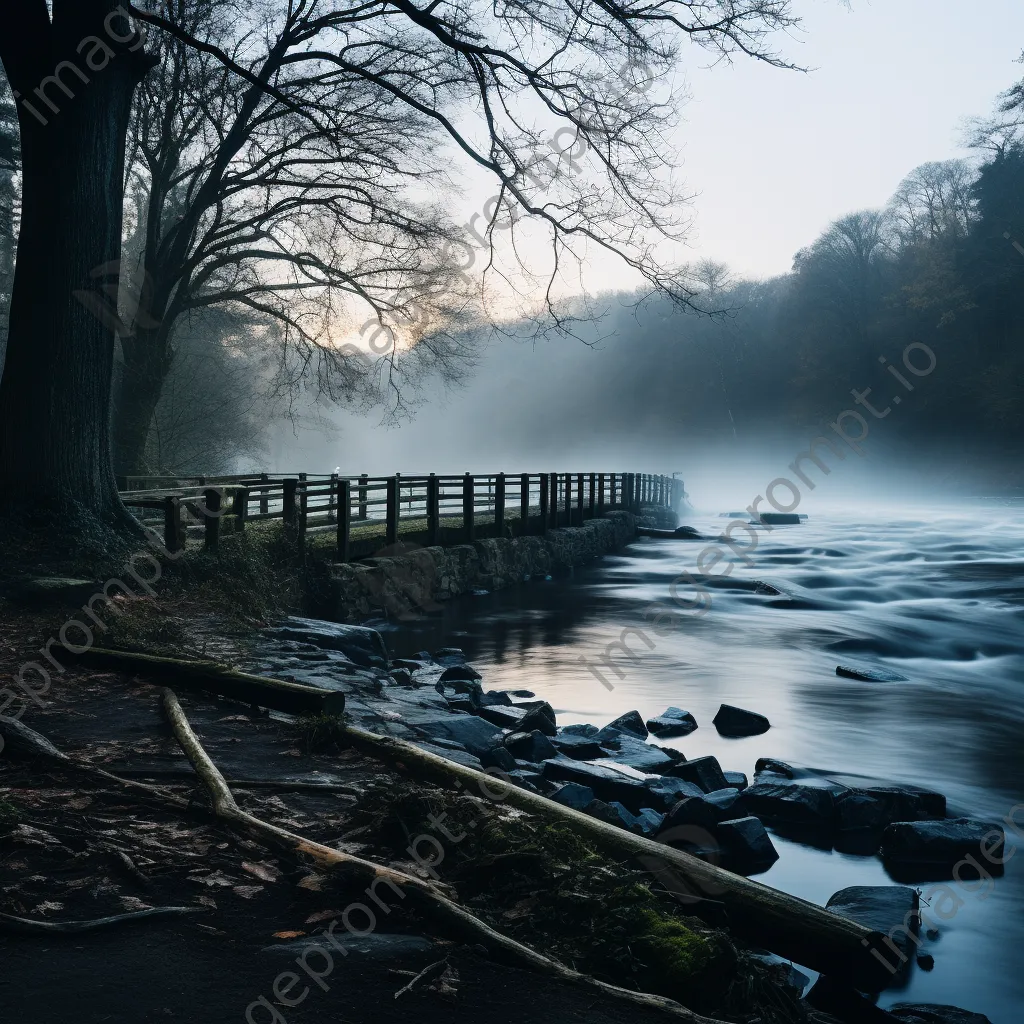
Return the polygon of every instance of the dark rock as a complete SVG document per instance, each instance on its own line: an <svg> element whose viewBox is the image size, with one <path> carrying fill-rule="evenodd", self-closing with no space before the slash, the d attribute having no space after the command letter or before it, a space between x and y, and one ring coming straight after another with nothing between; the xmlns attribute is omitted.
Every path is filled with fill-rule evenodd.
<svg viewBox="0 0 1024 1024"><path fill-rule="evenodd" d="M480 706L483 696L483 691L479 682L474 680L464 680L456 679L444 681L438 680L435 684L435 689L444 694L448 691L464 694L472 699L475 705Z"/></svg>
<svg viewBox="0 0 1024 1024"><path fill-rule="evenodd" d="M543 769L543 763L533 762L522 759L516 759L515 762L517 768L533 772L540 774Z"/></svg>
<svg viewBox="0 0 1024 1024"><path fill-rule="evenodd" d="M412 685L412 674L408 669L402 668L391 668L388 674L397 685L408 686Z"/></svg>
<svg viewBox="0 0 1024 1024"><path fill-rule="evenodd" d="M652 804L657 808L664 811L670 810L680 799L693 796L702 796L703 792L698 786L691 782L668 776L663 776L657 779L650 779L645 782L646 787L653 797Z"/></svg>
<svg viewBox="0 0 1024 1024"><path fill-rule="evenodd" d="M916 958L917 965L921 970L930 971L934 969L935 963L934 957L929 954L919 954Z"/></svg>
<svg viewBox="0 0 1024 1024"><path fill-rule="evenodd" d="M637 834L647 836L653 836L659 831L665 816L650 808L643 808L635 815L620 803L613 800L609 805L615 811L624 827Z"/></svg>
<svg viewBox="0 0 1024 1024"><path fill-rule="evenodd" d="M406 669L411 673L422 669L426 666L423 661L411 659L394 659L390 662L393 668L401 668Z"/></svg>
<svg viewBox="0 0 1024 1024"><path fill-rule="evenodd" d="M767 821L829 829L835 827L836 813L834 798L830 790L797 782L782 781L778 782L756 782L743 793L749 812Z"/></svg>
<svg viewBox="0 0 1024 1024"><path fill-rule="evenodd" d="M769 525L797 525L801 523L801 518L799 514L791 513L765 512L760 513L760 522Z"/></svg>
<svg viewBox="0 0 1024 1024"><path fill-rule="evenodd" d="M1004 833L1001 825L972 819L962 818L934 821L902 822L888 825L882 835L880 853L885 861L905 865L918 865L951 869L964 858L972 857L977 865L990 873L996 873L1003 855ZM983 847L988 853L988 858L982 853Z"/></svg>
<svg viewBox="0 0 1024 1024"><path fill-rule="evenodd" d="M687 735L697 729L698 725L692 714L675 707L669 707L662 715L648 720L646 724L650 733L658 737L670 737Z"/></svg>
<svg viewBox="0 0 1024 1024"><path fill-rule="evenodd" d="M479 708L478 713L481 717L494 724L518 732L530 732L537 730L548 736L555 736L556 728L553 721L553 712L547 704L550 714L541 708L526 708L520 705L505 706L493 705Z"/></svg>
<svg viewBox="0 0 1024 1024"><path fill-rule="evenodd" d="M869 796L878 802L882 807L888 823L945 818L946 800L943 794L913 786L876 781L857 776L834 775L827 777L828 781L838 786L849 787L850 792Z"/></svg>
<svg viewBox="0 0 1024 1024"><path fill-rule="evenodd" d="M439 681L446 683L457 681L477 681L482 678L481 674L467 664L457 664L445 667L439 677Z"/></svg>
<svg viewBox="0 0 1024 1024"><path fill-rule="evenodd" d="M581 723L564 726L559 729L559 736L567 736L596 737L599 731L597 727L587 723Z"/></svg>
<svg viewBox="0 0 1024 1024"><path fill-rule="evenodd" d="M640 772L655 774L663 772L677 762L675 759L657 747L634 738L626 734L621 734L619 749L607 756L607 760L626 765Z"/></svg>
<svg viewBox="0 0 1024 1024"><path fill-rule="evenodd" d="M728 786L741 790L745 790L748 786L748 779L745 773L733 771L724 771L723 774L727 782Z"/></svg>
<svg viewBox="0 0 1024 1024"><path fill-rule="evenodd" d="M440 664L448 666L462 664L466 663L466 656L462 649L453 647L443 647L435 651L431 657Z"/></svg>
<svg viewBox="0 0 1024 1024"><path fill-rule="evenodd" d="M845 792L834 798L837 815L838 828L842 831L873 830L880 830L890 823L891 819L887 813L885 805L868 794L859 792Z"/></svg>
<svg viewBox="0 0 1024 1024"><path fill-rule="evenodd" d="M933 1004L901 1004L891 1007L890 1012L897 1020L906 1024L993 1024L987 1016L958 1008L953 1006Z"/></svg>
<svg viewBox="0 0 1024 1024"><path fill-rule="evenodd" d="M536 696L534 692L526 689L519 689L515 690L507 691L511 697L520 698L520 699L524 698L528 699Z"/></svg>
<svg viewBox="0 0 1024 1024"><path fill-rule="evenodd" d="M502 732L491 724L474 715L459 715L445 714L437 719L415 723L413 727L419 732L431 739L446 739L458 743L472 754L478 757L500 745L502 741Z"/></svg>
<svg viewBox="0 0 1024 1024"><path fill-rule="evenodd" d="M574 782L592 789L598 799L606 801L617 800L634 812L649 804L649 796L643 780L631 777L613 768L588 762L580 762L561 758L544 761L544 776L557 781Z"/></svg>
<svg viewBox="0 0 1024 1024"><path fill-rule="evenodd" d="M746 815L741 795L736 789L728 788L697 796L685 797L677 802L668 813L665 822L665 828L687 825L696 825L710 830L723 821L739 818Z"/></svg>
<svg viewBox="0 0 1024 1024"><path fill-rule="evenodd" d="M770 722L765 716L729 705L722 704L713 721L716 728L721 735L729 737L738 737L759 735L768 731L770 727Z"/></svg>
<svg viewBox="0 0 1024 1024"><path fill-rule="evenodd" d="M543 779L540 773L528 771L520 768L516 768L506 772L507 777L514 785L534 791L539 792Z"/></svg>
<svg viewBox="0 0 1024 1024"><path fill-rule="evenodd" d="M588 760L602 757L605 751L595 739L585 736L567 733L563 728L551 740L552 744L564 755L580 760Z"/></svg>
<svg viewBox="0 0 1024 1024"><path fill-rule="evenodd" d="M863 681L882 682L895 682L908 681L906 677L890 670L846 665L837 665L835 672L837 676Z"/></svg>
<svg viewBox="0 0 1024 1024"><path fill-rule="evenodd" d="M758 817L748 816L742 818L727 820L718 823L713 832L722 848L726 866L731 870L746 874L762 871L771 866L779 857L770 837Z"/></svg>
<svg viewBox="0 0 1024 1024"><path fill-rule="evenodd" d="M554 801L576 810L583 811L594 801L595 797L593 790L586 786L575 783L569 782L560 786L550 797Z"/></svg>
<svg viewBox="0 0 1024 1024"><path fill-rule="evenodd" d="M635 710L626 713L608 724L597 734L600 739L606 736L614 737L615 733L625 733L645 740L649 733L640 714Z"/></svg>
<svg viewBox="0 0 1024 1024"><path fill-rule="evenodd" d="M515 758L535 762L540 762L558 756L558 751L547 737L539 730L534 730L529 733L517 733L510 737L506 737L505 746Z"/></svg>
<svg viewBox="0 0 1024 1024"><path fill-rule="evenodd" d="M447 698L449 707L451 710L467 714L475 714L477 710L477 705L469 696L463 695L459 695Z"/></svg>
<svg viewBox="0 0 1024 1024"><path fill-rule="evenodd" d="M513 706L513 702L507 692L491 690L482 693L479 702L480 706Z"/></svg>
<svg viewBox="0 0 1024 1024"><path fill-rule="evenodd" d="M341 651L357 664L367 667L386 667L389 654L379 631L363 626L358 626L293 616L288 616L282 626L266 630L267 634L286 640L294 640L312 644L321 649Z"/></svg>
<svg viewBox="0 0 1024 1024"><path fill-rule="evenodd" d="M701 539L701 535L693 526L683 525L676 528L673 532L675 537L693 539Z"/></svg>
<svg viewBox="0 0 1024 1024"><path fill-rule="evenodd" d="M498 745L490 750L478 755L481 763L485 768L491 767L500 769L505 772L511 772L517 768L517 764L511 753L503 746Z"/></svg>
<svg viewBox="0 0 1024 1024"><path fill-rule="evenodd" d="M918 891L907 886L852 886L841 890L832 895L826 903L826 909L833 913L850 919L884 935L900 953L899 957L890 946L888 954L882 954L896 966L907 963L920 943L916 937L920 927Z"/></svg>
<svg viewBox="0 0 1024 1024"><path fill-rule="evenodd" d="M479 758L460 747L451 748L440 746L434 743L417 741L417 746L426 751L438 755L456 763L479 770L483 767Z"/></svg>
<svg viewBox="0 0 1024 1024"><path fill-rule="evenodd" d="M719 763L714 756L706 756L689 761L673 764L664 774L690 782L698 786L703 792L708 793L728 787Z"/></svg>
<svg viewBox="0 0 1024 1024"><path fill-rule="evenodd" d="M776 775L780 775L790 779L796 779L798 772L795 768L784 762L775 759L767 758L759 758L755 764L755 775L765 772Z"/></svg>
<svg viewBox="0 0 1024 1024"><path fill-rule="evenodd" d="M617 810L608 803L600 799L595 798L585 809L585 813L600 820L618 827L627 828L628 826Z"/></svg>

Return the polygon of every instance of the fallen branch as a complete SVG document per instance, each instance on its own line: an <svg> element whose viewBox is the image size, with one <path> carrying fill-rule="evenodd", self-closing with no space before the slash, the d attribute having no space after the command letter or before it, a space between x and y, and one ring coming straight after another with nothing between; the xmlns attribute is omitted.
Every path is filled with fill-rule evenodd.
<svg viewBox="0 0 1024 1024"><path fill-rule="evenodd" d="M892 977L870 952L883 950L884 936L848 919L778 890L716 866L683 851L632 833L487 774L439 756L398 738L381 736L351 725L342 730L354 747L421 779L428 778L448 784L455 782L484 798L497 799L492 795L501 786L501 802L524 811L563 821L579 835L620 857L634 857L670 891L692 905L708 896L725 907L731 928L774 953L825 974L843 979L862 991L880 991Z"/></svg>
<svg viewBox="0 0 1024 1024"><path fill-rule="evenodd" d="M161 680L188 689L197 689L244 702L292 714L341 714L345 705L344 693L239 671L221 662L172 658L139 653L104 649L94 647L74 656L76 662L83 665Z"/></svg>
<svg viewBox="0 0 1024 1024"><path fill-rule="evenodd" d="M410 991L418 984L435 979L445 972L448 965L448 957L429 965L413 977L412 977L408 983L394 993L394 997L396 1000L404 994Z"/></svg>
<svg viewBox="0 0 1024 1024"><path fill-rule="evenodd" d="M660 1009L692 1024L724 1024L692 1012L673 1000L652 994L633 991L608 984L573 970L498 932L443 894L439 886L394 869L336 850L264 821L239 808L225 780L194 733L173 691L164 688L162 695L163 708L174 733L208 792L215 815L257 841L307 857L321 870L342 872L363 884L384 881L398 888L405 895L411 896L422 912L474 943L479 943L519 965L576 985L599 990L607 995L649 1008Z"/></svg>
<svg viewBox="0 0 1024 1024"><path fill-rule="evenodd" d="M89 920L67 921L46 921L29 919L0 913L0 931L42 935L75 934L138 921L155 917L180 916L208 912L206 907L156 907L145 910L103 917Z"/></svg>

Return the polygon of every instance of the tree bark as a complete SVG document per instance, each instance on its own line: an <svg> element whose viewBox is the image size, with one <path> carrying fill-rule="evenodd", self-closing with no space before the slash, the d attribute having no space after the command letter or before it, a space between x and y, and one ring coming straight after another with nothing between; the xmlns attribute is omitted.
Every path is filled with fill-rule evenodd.
<svg viewBox="0 0 1024 1024"><path fill-rule="evenodd" d="M151 64L126 20L115 12L118 0L53 0L51 20L43 0L21 0L0 17L0 59L17 94L23 169L22 221L12 293L7 353L0 389L0 477L5 483L5 499L64 510L76 503L90 513L112 520L125 515L117 494L110 456L110 392L115 339L117 263L121 242L125 142L133 91Z"/></svg>
<svg viewBox="0 0 1024 1024"><path fill-rule="evenodd" d="M147 442L167 374L170 368L170 360L167 356L167 332L161 327L155 331L136 327L131 336L122 336L121 343L124 360L119 388L113 415L113 452L115 471L118 475L141 475L161 471L162 467L149 465L146 455Z"/></svg>

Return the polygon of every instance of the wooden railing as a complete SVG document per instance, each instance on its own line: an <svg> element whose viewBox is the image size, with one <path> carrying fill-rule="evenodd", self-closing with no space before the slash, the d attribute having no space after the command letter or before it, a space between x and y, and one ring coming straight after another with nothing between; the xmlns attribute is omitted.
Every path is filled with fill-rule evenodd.
<svg viewBox="0 0 1024 1024"><path fill-rule="evenodd" d="M190 532L202 531L206 547L216 548L221 531L243 532L249 523L281 519L302 548L311 534L325 541L339 562L391 548L400 541L424 545L466 543L478 538L538 534L562 526L578 525L613 508L638 511L643 504L675 508L683 495L682 481L658 474L572 473L400 476L379 477L306 474L265 474L222 477L161 478L145 477L121 478L121 499L146 524L162 523L165 547L172 553L183 550Z"/></svg>

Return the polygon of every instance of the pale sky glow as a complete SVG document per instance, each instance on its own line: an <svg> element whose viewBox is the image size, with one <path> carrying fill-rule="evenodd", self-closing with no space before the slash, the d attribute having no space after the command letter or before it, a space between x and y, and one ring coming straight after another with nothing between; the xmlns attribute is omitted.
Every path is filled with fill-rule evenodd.
<svg viewBox="0 0 1024 1024"><path fill-rule="evenodd" d="M906 174L922 163L966 154L958 145L963 118L989 114L997 94L1024 76L1024 67L1015 62L1024 47L1024 2L1017 0L853 0L848 9L838 0L794 0L794 9L804 20L802 31L778 38L777 48L786 59L812 70L808 73L781 70L745 58L708 68L710 55L695 48L682 54L681 79L690 95L675 142L680 154L680 177L693 201L694 228L687 248L678 253L682 261L708 257L726 263L743 275L762 277L789 271L794 252L811 242L829 222L853 210L883 205ZM638 283L618 262L591 246L585 278L591 290L619 289ZM463 205L464 219L479 211L493 187L468 189Z"/></svg>

